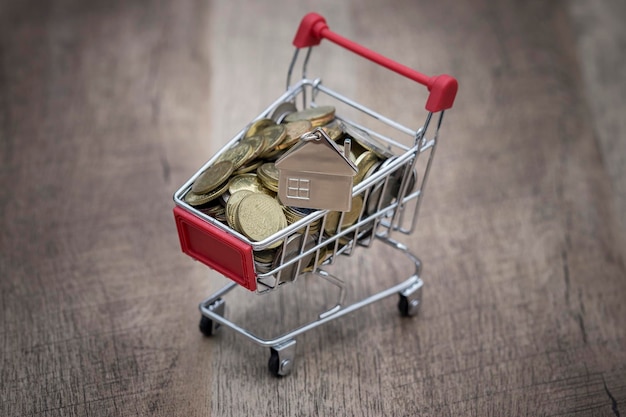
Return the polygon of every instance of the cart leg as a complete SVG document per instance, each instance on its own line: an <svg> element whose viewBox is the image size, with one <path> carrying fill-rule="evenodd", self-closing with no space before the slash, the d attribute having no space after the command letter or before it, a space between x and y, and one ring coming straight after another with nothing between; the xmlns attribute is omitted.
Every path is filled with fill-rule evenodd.
<svg viewBox="0 0 626 417"><path fill-rule="evenodd" d="M290 374L293 368L295 356L296 339L292 339L279 345L274 346L270 348L270 358L268 364L269 371L275 376L285 376Z"/></svg>
<svg viewBox="0 0 626 417"><path fill-rule="evenodd" d="M220 323L212 320L206 316L202 315L199 325L199 329L204 335L208 337L214 335L216 331L221 327ZM216 300L206 306L209 310L223 317L225 313L225 308L226 304L225 300L221 298L217 298Z"/></svg>
<svg viewBox="0 0 626 417"><path fill-rule="evenodd" d="M421 302L423 281L418 280L418 282L412 285L406 289L399 292L399 297L398 308L402 316L407 317L411 317L417 315L421 306Z"/></svg>
<svg viewBox="0 0 626 417"><path fill-rule="evenodd" d="M335 313L341 309L343 304L345 300L346 290L346 286L344 282L340 279L324 270L318 268L314 273L327 281L332 284L339 288L338 300L336 305L325 312L321 313L319 316L320 320Z"/></svg>

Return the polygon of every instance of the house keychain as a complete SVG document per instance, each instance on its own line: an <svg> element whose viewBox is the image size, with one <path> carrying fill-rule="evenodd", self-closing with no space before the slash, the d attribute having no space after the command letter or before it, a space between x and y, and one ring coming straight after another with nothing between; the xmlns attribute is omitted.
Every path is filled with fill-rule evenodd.
<svg viewBox="0 0 626 417"><path fill-rule="evenodd" d="M350 139L345 139L343 150L330 138L322 128L318 127L314 130L301 136L298 144L294 146L274 163L279 172L279 187L278 196L283 205L303 208L320 209L339 211L351 211L353 178L358 172L356 165L349 159L351 143Z"/></svg>

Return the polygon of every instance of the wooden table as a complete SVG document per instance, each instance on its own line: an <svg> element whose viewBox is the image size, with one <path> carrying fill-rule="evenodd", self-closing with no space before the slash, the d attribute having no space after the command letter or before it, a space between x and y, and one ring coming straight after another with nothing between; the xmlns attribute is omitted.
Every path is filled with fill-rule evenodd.
<svg viewBox="0 0 626 417"><path fill-rule="evenodd" d="M0 416L409 415L575 415L620 416L626 408L626 290L623 176L624 130L602 130L604 120L623 120L624 96L614 95L608 103L595 87L610 92L625 88L623 70L588 55L592 52L624 63L624 55L601 55L592 45L606 33L624 37L624 28L589 18L586 8L612 22L614 14L577 2L395 1L299 2L193 1L50 1L5 2L0 7L0 338ZM210 341L197 332L197 302L226 282L216 273L181 254L171 211L173 192L235 133L283 91L293 33L308 7L316 7L334 30L425 73L452 73L462 85L455 106L447 115L416 233L402 239L424 260L424 303L418 319L399 318L392 298L299 337L297 363L292 376L276 380L266 370L268 352L226 330ZM374 105L384 114L420 125L424 96L420 88L323 43L316 68L350 97ZM230 300L228 314L272 333L287 320L302 318L326 297L309 278L265 298L241 292ZM359 292L393 281L406 271L388 249L362 250L335 269Z"/></svg>

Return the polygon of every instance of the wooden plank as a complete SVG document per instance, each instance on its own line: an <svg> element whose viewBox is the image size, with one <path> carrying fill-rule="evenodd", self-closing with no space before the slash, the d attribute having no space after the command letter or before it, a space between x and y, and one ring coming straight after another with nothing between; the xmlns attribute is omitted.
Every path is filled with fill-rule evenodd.
<svg viewBox="0 0 626 417"><path fill-rule="evenodd" d="M584 91L591 115L591 121L593 128L593 138L598 141L604 165L609 177L616 215L619 221L620 234L626 237L626 161L626 141L622 139L626 130L626 120L623 116L626 99L626 73L622 70L626 64L626 55L623 48L626 43L626 29L622 23L623 19L626 14L626 4L617 0L603 0L594 2L573 1L569 8L575 28L574 32L578 51L581 76L584 82Z"/></svg>
<svg viewBox="0 0 626 417"><path fill-rule="evenodd" d="M195 416L213 415L618 415L626 400L626 326L624 253L611 177L593 133L571 18L563 3L469 2L322 2L316 5L333 29L425 73L453 73L462 84L455 108L447 114L416 234L400 238L424 259L424 305L418 319L400 319L391 298L299 337L296 367L290 378L274 379L266 370L267 352L226 329L210 341L197 332L197 302L226 281L180 253L172 213L171 193L236 132L283 90L292 37L300 17L309 10L304 2L182 2L13 2L0 5L0 274L1 416L112 415ZM328 84L412 126L422 122L423 90L326 44L321 46L311 66ZM313 316L333 300L334 292L310 277L273 294L257 297L240 288L228 300L227 315L266 336ZM407 277L411 266L390 248L377 244L337 263L332 272L347 279L353 298Z"/></svg>

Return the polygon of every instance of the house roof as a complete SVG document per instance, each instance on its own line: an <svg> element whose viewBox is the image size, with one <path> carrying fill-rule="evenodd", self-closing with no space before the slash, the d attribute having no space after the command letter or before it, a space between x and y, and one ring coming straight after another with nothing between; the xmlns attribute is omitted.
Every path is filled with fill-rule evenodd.
<svg viewBox="0 0 626 417"><path fill-rule="evenodd" d="M341 148L333 141L324 134L319 134L319 140L302 140L275 162L275 166L279 169L284 169L305 172L353 176L358 172L358 167L344 155Z"/></svg>

